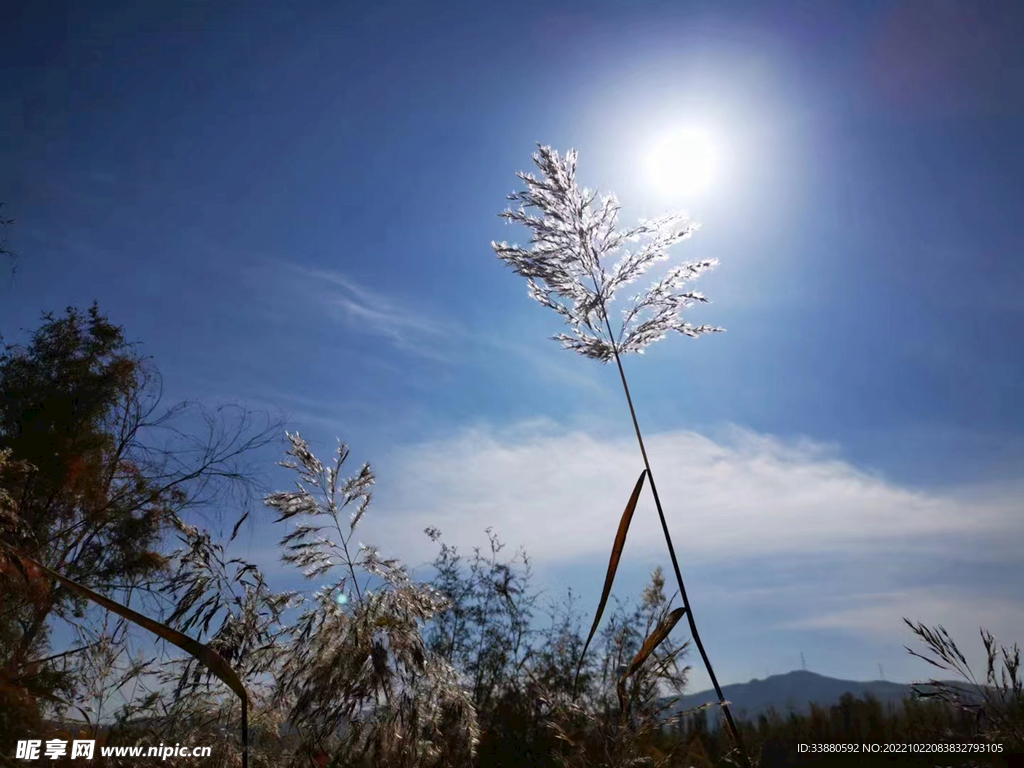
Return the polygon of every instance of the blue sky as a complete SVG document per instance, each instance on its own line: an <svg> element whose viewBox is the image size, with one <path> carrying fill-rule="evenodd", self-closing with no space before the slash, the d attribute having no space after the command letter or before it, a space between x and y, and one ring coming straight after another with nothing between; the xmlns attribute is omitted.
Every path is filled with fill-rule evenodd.
<svg viewBox="0 0 1024 768"><path fill-rule="evenodd" d="M728 333L700 339L670 338L625 363L702 635L724 683L795 669L802 650L810 669L838 677L912 679L929 673L906 654L901 616L946 626L971 649L980 623L1008 641L1024 639L1021 582L1024 332L1021 216L1024 212L1024 56L1011 33L1024 20L1013 4L917 1L844 3L519 3L514 13L496 3L250 4L82 4L23 8L20 38L0 45L5 73L0 94L8 140L0 142L0 195L20 260L17 275L0 289L0 329L9 340L38 325L40 311L98 302L158 362L170 400L236 401L282 411L322 455L341 437L379 472L377 498L366 536L416 567L432 557L426 524L464 548L484 543L486 526L532 553L541 584L556 596L568 584L594 604L619 513L642 466L615 370L561 350L545 337L561 330L555 316L527 298L525 284L494 257L489 241L527 239L497 218L537 142L579 150L581 182L620 196L623 224L670 209L685 208L704 227L675 250L674 261L717 257L721 265L694 285L711 299L688 319L727 327ZM705 192L687 197L656 192L641 166L654 138L675 125L708 129L720 152L719 174ZM653 565L667 563L649 503L631 533L618 593L637 592ZM240 536L243 548L286 580L273 558L269 515Z"/></svg>

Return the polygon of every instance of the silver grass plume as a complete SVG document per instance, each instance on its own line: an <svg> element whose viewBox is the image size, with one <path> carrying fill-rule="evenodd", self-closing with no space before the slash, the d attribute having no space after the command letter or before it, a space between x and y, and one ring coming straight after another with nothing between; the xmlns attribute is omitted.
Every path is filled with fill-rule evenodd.
<svg viewBox="0 0 1024 768"><path fill-rule="evenodd" d="M479 736L476 714L469 694L460 686L456 669L428 647L421 629L449 606L449 600L431 585L414 582L400 561L382 556L375 546L359 544L353 537L370 504L375 477L367 463L347 480L341 475L350 450L340 440L333 462L320 462L300 434L285 433L292 446L281 466L297 472L296 490L269 494L263 501L278 513L278 522L289 521L296 526L281 537L282 561L300 567L307 578L329 577L330 582L295 606L300 609L278 671L275 703L286 708L289 723L303 734L304 749L331 743L332 765L374 765L382 768L471 766ZM306 764L307 755L296 755L295 765Z"/></svg>
<svg viewBox="0 0 1024 768"><path fill-rule="evenodd" d="M743 767L751 764L739 732L697 630L662 503L659 496L621 360L621 352L639 352L673 330L691 337L724 329L705 325L694 327L680 318L681 310L706 300L701 293L680 290L684 284L717 264L714 260L687 263L673 268L623 310L619 334L614 333L607 308L618 289L640 277L654 262L666 260L669 247L691 236L698 226L679 213L643 222L630 230L617 230L618 202L612 195L603 197L595 210L596 194L576 184L577 153L572 149L563 158L548 146L540 145L533 159L544 178L518 172L527 189L507 196L520 204L518 210L507 209L500 215L508 221L524 224L532 233L530 249L492 241L495 254L528 280L530 296L559 313L573 332L554 336L565 347L602 362L616 361L645 467L623 518L609 565L604 592L590 635L597 630L639 492L646 476L651 488L683 606L673 613L672 625L685 615L696 647L701 656L719 700L719 704L734 739ZM666 637L672 626L664 625L648 638L656 645ZM606 271L606 262L617 255L617 263Z"/></svg>
<svg viewBox="0 0 1024 768"><path fill-rule="evenodd" d="M539 145L532 159L544 177L538 178L530 173L516 173L527 187L507 197L520 205L499 214L508 221L523 224L532 231L529 249L503 242L491 242L496 255L528 281L530 297L560 314L573 332L552 336L566 348L605 363L613 361L615 352L640 352L672 330L691 337L724 329L708 325L694 326L680 318L683 309L708 300L699 292L681 290L684 284L717 265L717 260L690 262L673 268L644 293L631 297L621 313L621 326L615 337L606 310L620 288L636 280L656 262L667 260L670 247L692 236L700 226L679 213L641 222L631 229L617 230L619 204L614 195L602 196L596 207L597 194L576 184L577 151L571 149L563 158L549 146Z"/></svg>

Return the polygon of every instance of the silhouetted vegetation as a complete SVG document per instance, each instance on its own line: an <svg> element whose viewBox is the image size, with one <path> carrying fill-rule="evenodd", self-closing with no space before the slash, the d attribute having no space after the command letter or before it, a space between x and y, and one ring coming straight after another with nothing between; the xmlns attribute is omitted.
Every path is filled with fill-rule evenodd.
<svg viewBox="0 0 1024 768"><path fill-rule="evenodd" d="M509 550L490 529L486 547L463 554L431 527L424 533L439 547L429 576L417 582L400 562L354 538L370 509L376 476L367 463L346 476L347 446L340 444L332 462L322 463L299 434L290 434L286 467L296 475L295 489L264 494L264 505L274 512L282 560L323 585L310 592L275 591L259 565L232 554L236 534L254 511L239 503L258 486L238 461L277 429L254 430L245 411L211 413L188 403L159 411L160 390L155 368L126 342L124 332L95 308L47 316L26 346L5 346L0 362L0 753L9 758L18 738L89 738L115 746L173 743L214 746L204 765L301 766L317 765L455 768L459 766L713 766L742 764L733 736L709 725L707 711L675 714L688 680L688 646L672 630L681 614L659 568L636 600L611 598L587 653L588 614L571 592L553 601L536 590L527 552ZM1003 648L983 632L988 662L979 681L946 631L909 624L927 648L922 659L965 680L962 686L933 680L899 708L848 696L832 707L813 705L808 714L771 713L736 725L755 765L841 764L852 756L799 751L799 744L974 744L1003 752L853 755L859 762L911 765L1007 765L1007 753L1024 751L1024 706L1017 648ZM219 536L199 508L239 509L230 536ZM199 439L170 424L190 408L209 431ZM188 652L147 636L121 607L130 605L143 617L142 626ZM235 679L246 696L238 697L221 681ZM161 764L195 764L172 756Z"/></svg>
<svg viewBox="0 0 1024 768"><path fill-rule="evenodd" d="M122 329L110 323L95 305L84 313L70 307L62 318L49 314L26 346L4 344L0 362L0 542L0 746L6 754L15 733L40 722L42 702L75 708L87 720L95 718L96 668L124 655L126 623L92 609L82 590L136 602L159 597L173 572L166 539L190 509L224 500L226 490L241 491L240 499L257 488L241 461L247 452L274 439L278 426L270 424L258 432L249 413L224 409L212 413L188 402L162 409L160 379L154 367L127 342ZM206 435L184 434L178 427L183 415L198 415L208 430ZM52 632L57 625L74 639L61 651L50 648ZM42 571L50 568L81 589L53 583Z"/></svg>

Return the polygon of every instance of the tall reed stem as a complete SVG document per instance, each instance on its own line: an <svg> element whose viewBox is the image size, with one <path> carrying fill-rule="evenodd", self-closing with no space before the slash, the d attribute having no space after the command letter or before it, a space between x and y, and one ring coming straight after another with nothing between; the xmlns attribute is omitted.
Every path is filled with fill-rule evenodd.
<svg viewBox="0 0 1024 768"><path fill-rule="evenodd" d="M751 765L742 738L733 718L708 656L699 635L691 606L689 602L672 540L645 447L624 371L604 304L602 299L601 306L612 347L643 459L676 578L680 596L686 615L693 640L701 656L717 695L724 715L746 768Z"/></svg>

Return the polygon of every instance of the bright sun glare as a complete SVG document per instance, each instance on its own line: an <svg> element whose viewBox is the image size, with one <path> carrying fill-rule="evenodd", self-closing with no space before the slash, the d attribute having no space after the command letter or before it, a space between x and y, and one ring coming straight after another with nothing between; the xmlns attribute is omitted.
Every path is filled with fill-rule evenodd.
<svg viewBox="0 0 1024 768"><path fill-rule="evenodd" d="M715 145L708 133L696 128L677 129L662 136L653 146L646 159L648 178L661 194L674 197L695 195L706 190L714 180L717 164Z"/></svg>

